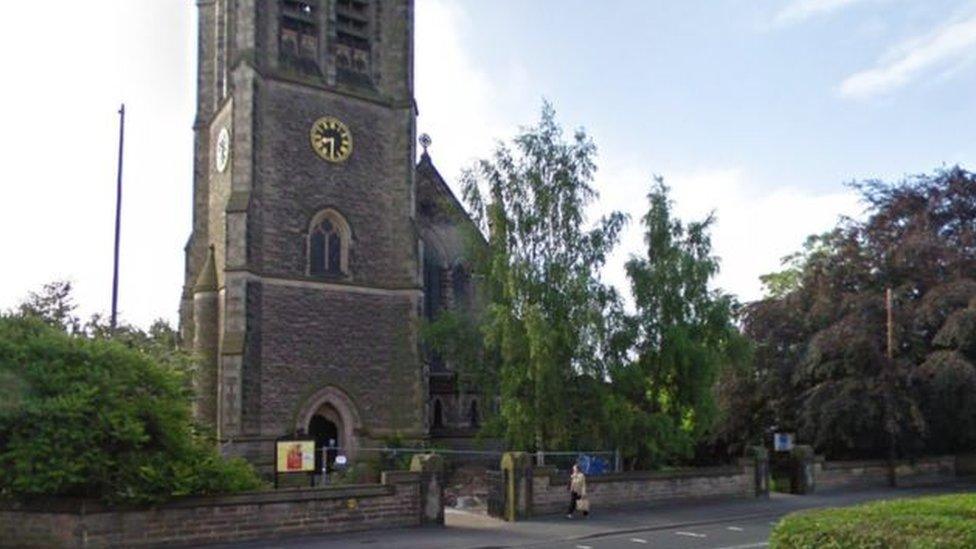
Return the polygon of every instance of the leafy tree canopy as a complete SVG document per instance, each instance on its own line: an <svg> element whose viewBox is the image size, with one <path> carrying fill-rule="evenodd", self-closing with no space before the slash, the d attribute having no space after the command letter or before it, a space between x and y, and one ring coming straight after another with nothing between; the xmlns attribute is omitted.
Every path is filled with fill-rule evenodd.
<svg viewBox="0 0 976 549"><path fill-rule="evenodd" d="M505 437L511 445L522 448L550 449L568 446L580 430L576 421L584 417L575 379L582 374L599 380L603 374L599 359L605 333L604 313L616 303L616 293L599 281L598 273L617 239L626 218L615 212L587 228L585 209L597 196L591 185L595 171L595 145L581 128L567 140L557 122L552 106L545 103L537 126L522 129L510 145L500 143L491 159L480 161L462 177L463 193L473 217L488 238L488 249L479 269L488 299L486 314L481 327L489 367L497 370L501 405L499 416Z"/></svg>
<svg viewBox="0 0 976 549"><path fill-rule="evenodd" d="M613 407L619 411L615 418L618 444L637 466L652 467L693 455L696 444L712 429L717 412L713 388L722 369L741 368L749 360L749 345L733 324L735 300L730 296L708 286L719 270L719 259L712 255L710 231L714 216L686 225L673 216L669 188L657 177L648 195L649 209L643 218L646 252L643 256L631 258L626 265L637 314L627 320L631 360L618 361L611 373Z"/></svg>
<svg viewBox="0 0 976 549"><path fill-rule="evenodd" d="M810 239L802 252L786 259L786 270L763 278L770 296L745 308L745 332L757 342L754 379L723 385L727 393L740 392L739 405L754 412L754 427L741 426L736 432L743 438L757 440L766 426L795 431L831 456L869 456L882 454L888 445L886 431L894 431L899 453L944 452L976 447L976 401L965 396L976 391L976 356L973 352L976 282L976 175L956 167L890 184L876 180L854 183L868 209L865 221L843 220L832 232ZM887 359L885 290L893 292L893 362ZM751 397L742 390L743 384L752 384Z"/></svg>
<svg viewBox="0 0 976 549"><path fill-rule="evenodd" d="M0 434L0 495L19 499L47 496L69 496L99 499L108 502L155 502L182 495L223 493L254 489L262 485L249 465L239 460L224 461L217 453L213 439L194 425L190 410L189 358L176 349L174 332L158 322L148 334L128 327L112 338L97 317L83 327L73 315L69 284L53 284L41 293L32 295L18 313L0 315Z"/></svg>
<svg viewBox="0 0 976 549"><path fill-rule="evenodd" d="M637 313L627 315L615 290L601 282L599 274L627 218L617 211L588 225L584 210L598 197L592 186L596 147L581 129L567 140L549 103L544 105L538 125L521 130L510 145L500 144L492 158L479 162L463 176L464 198L488 242L473 254L486 303L485 313L472 324L455 313L444 314L425 328L426 340L455 359L496 374L493 390L501 405L495 425L511 447L522 449L621 449L630 467L654 467L690 458L698 442L712 429L717 412L713 389L719 370L748 359L749 347L733 324L735 304L731 297L708 287L720 264L711 254L710 219L686 225L672 217L667 187L658 179L649 191L649 210L644 218L646 253L626 264Z"/></svg>

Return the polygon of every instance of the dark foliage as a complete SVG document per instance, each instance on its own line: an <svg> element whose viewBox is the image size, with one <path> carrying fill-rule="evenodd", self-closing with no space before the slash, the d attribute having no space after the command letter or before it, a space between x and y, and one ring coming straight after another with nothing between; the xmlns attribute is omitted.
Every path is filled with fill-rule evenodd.
<svg viewBox="0 0 976 549"><path fill-rule="evenodd" d="M875 457L886 455L892 439L901 455L948 452L976 448L976 300L976 175L958 168L908 178L892 185L876 180L853 184L869 208L864 222L844 220L832 232L810 238L801 252L785 259L786 270L763 277L770 297L745 307L744 330L756 343L754 370L747 375L727 376L721 384L726 404L748 411L750 418L727 422L723 431L727 445L762 441L771 429L793 431L831 457ZM885 290L893 292L893 360L887 358Z"/></svg>

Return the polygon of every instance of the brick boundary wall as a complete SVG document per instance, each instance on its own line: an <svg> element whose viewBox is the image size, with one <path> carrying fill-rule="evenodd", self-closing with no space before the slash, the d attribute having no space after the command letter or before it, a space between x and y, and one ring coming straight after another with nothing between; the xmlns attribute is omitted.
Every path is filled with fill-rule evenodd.
<svg viewBox="0 0 976 549"><path fill-rule="evenodd" d="M54 501L46 505L0 504L0 547L124 547L154 545L191 545L384 528L415 526L422 523L420 472L385 472L381 484L294 489L211 497L184 498L149 508L109 509L96 505L65 501Z"/></svg>
<svg viewBox="0 0 976 549"><path fill-rule="evenodd" d="M626 472L587 477L587 495L594 509L608 508L635 504L717 497L755 497L755 466L753 461L744 459L736 466L700 468L670 472ZM568 505L568 474L555 474L554 469L537 467L533 471L531 502L531 515L564 513Z"/></svg>
<svg viewBox="0 0 976 549"><path fill-rule="evenodd" d="M850 461L825 461L818 456L814 465L814 473L817 490L888 486L889 481L888 463L884 460ZM912 461L896 461L895 478L897 486L914 486L950 482L956 478L956 456L922 457Z"/></svg>

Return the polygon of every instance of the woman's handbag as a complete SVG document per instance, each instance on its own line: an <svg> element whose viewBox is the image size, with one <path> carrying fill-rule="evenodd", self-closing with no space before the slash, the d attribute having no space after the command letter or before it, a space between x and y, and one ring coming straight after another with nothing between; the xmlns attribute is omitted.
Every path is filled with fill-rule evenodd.
<svg viewBox="0 0 976 549"><path fill-rule="evenodd" d="M577 505L577 509L582 512L588 513L590 509L589 501L587 497L583 496L578 500Z"/></svg>

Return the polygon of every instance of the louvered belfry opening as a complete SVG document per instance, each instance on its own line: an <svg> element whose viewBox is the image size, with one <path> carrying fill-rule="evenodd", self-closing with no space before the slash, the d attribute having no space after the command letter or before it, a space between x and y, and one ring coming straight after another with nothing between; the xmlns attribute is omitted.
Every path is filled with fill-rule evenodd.
<svg viewBox="0 0 976 549"><path fill-rule="evenodd" d="M371 5L369 0L336 0L335 9L336 32L335 59L337 74L341 80L357 83L368 84L370 80L371 58Z"/></svg>
<svg viewBox="0 0 976 549"><path fill-rule="evenodd" d="M279 58L283 65L303 73L321 75L321 70L319 63L319 44L318 3L314 0L282 0L279 40Z"/></svg>

